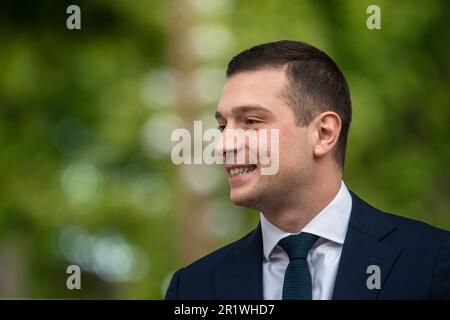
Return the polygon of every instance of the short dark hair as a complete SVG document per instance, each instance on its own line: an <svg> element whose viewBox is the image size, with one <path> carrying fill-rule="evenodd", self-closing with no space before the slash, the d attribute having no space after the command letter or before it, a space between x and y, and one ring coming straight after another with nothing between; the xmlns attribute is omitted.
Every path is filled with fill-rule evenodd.
<svg viewBox="0 0 450 320"><path fill-rule="evenodd" d="M327 54L311 45L298 41L285 40L257 45L242 52L232 58L228 65L226 74L228 79L235 74L246 71L253 71L269 67L286 67L286 73L288 80L288 85L282 94L294 108L297 125L306 126L320 113L326 111L332 111L337 113L341 119L342 125L335 153L335 158L338 164L343 168L344 164L347 139L352 114L350 94L348 85L342 73L336 64Z"/></svg>

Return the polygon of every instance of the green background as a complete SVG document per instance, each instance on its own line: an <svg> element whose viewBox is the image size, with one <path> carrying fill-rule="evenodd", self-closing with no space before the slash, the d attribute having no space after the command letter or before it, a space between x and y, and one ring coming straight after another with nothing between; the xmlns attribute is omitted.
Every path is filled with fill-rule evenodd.
<svg viewBox="0 0 450 320"><path fill-rule="evenodd" d="M333 57L344 73L350 85L354 115L350 132L344 178L348 187L377 208L423 221L450 230L449 173L450 40L448 36L450 4L447 0L399 1L241 1L215 0L130 1L124 0L70 1L1 1L0 13L0 298L115 298L161 299L172 271L247 233L256 225L258 216L255 212L233 206L229 201L227 182L220 167L176 166L170 160L170 132L177 127L191 127L195 118L215 127L213 114L221 91L227 61L237 52L259 43L283 39L303 40L320 48ZM66 267L72 264L80 265L82 272L82 290L66 289ZM367 8L371 3L381 7L381 31L366 28ZM68 30L66 7L75 3L81 7L81 30Z"/></svg>

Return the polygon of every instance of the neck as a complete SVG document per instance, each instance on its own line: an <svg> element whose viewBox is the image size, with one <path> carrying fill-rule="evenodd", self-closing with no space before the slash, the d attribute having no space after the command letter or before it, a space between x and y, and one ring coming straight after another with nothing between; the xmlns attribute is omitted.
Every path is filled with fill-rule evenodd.
<svg viewBox="0 0 450 320"><path fill-rule="evenodd" d="M279 228L284 231L292 233L298 233L318 214L331 202L340 190L342 177L340 173L336 174L331 180L329 175L323 179L314 179L314 184L296 193L294 199L288 203L283 203L283 206L277 205L276 207L266 208L262 211L266 219Z"/></svg>

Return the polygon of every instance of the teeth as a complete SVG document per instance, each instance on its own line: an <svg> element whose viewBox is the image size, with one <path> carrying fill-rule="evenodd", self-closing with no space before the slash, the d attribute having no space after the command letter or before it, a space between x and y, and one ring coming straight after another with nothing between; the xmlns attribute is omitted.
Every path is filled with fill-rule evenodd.
<svg viewBox="0 0 450 320"><path fill-rule="evenodd" d="M230 171L231 175L233 176L245 174L254 170L256 168L252 167L239 167L237 168L232 168Z"/></svg>

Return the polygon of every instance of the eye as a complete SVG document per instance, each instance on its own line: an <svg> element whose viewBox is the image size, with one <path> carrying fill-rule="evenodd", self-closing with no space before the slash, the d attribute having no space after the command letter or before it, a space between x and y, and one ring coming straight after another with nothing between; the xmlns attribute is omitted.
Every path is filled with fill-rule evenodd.
<svg viewBox="0 0 450 320"><path fill-rule="evenodd" d="M219 131L223 132L224 128L225 130L226 125L218 125L218 127L217 127Z"/></svg>
<svg viewBox="0 0 450 320"><path fill-rule="evenodd" d="M254 119L248 118L250 119L246 119L245 122L246 125L251 125L256 124L262 122L256 119Z"/></svg>

